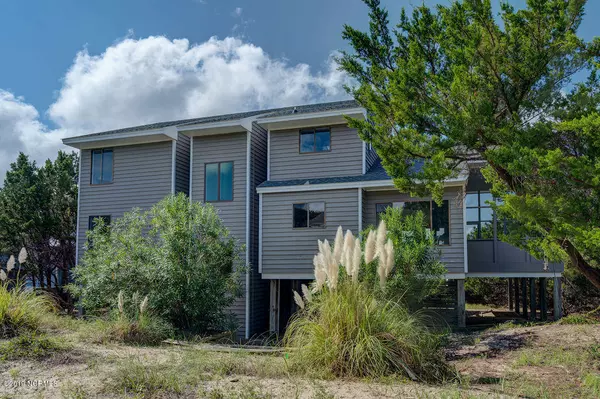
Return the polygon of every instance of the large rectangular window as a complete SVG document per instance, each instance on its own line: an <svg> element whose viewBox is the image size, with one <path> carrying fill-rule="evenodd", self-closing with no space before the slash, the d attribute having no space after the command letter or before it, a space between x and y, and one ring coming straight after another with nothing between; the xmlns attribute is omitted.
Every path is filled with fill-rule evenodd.
<svg viewBox="0 0 600 399"><path fill-rule="evenodd" d="M221 162L219 163L211 163L205 164L205 202L228 201L233 201L233 162Z"/></svg>
<svg viewBox="0 0 600 399"><path fill-rule="evenodd" d="M113 149L98 149L92 151L91 180L91 184L107 184L113 182Z"/></svg>
<svg viewBox="0 0 600 399"><path fill-rule="evenodd" d="M331 132L329 128L320 128L314 129L304 130L300 131L300 153L325 152L331 150Z"/></svg>
<svg viewBox="0 0 600 399"><path fill-rule="evenodd" d="M293 228L320 228L325 227L325 202L313 202L311 203L302 203L293 205Z"/></svg>
<svg viewBox="0 0 600 399"><path fill-rule="evenodd" d="M490 192L477 192L467 193L465 200L466 202L466 214L467 240L490 240L494 238L493 223L493 210L487 202L493 202L493 198Z"/></svg>
<svg viewBox="0 0 600 399"><path fill-rule="evenodd" d="M435 201L416 201L398 202L391 204L376 204L376 219L378 224L381 215L389 205L403 209L403 215L413 215L420 211L424 216L424 223L427 228L431 229L435 236L436 245L449 245L450 241L449 228L450 224L449 211L449 201L444 199L440 207Z"/></svg>

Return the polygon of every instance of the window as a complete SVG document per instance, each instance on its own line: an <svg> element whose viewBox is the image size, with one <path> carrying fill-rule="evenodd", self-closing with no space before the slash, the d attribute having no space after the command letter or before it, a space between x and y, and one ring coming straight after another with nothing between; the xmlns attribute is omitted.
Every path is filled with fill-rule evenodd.
<svg viewBox="0 0 600 399"><path fill-rule="evenodd" d="M233 162L221 162L219 163L213 163L205 164L205 202L226 201L233 201Z"/></svg>
<svg viewBox="0 0 600 399"><path fill-rule="evenodd" d="M399 202L391 204L376 204L376 216L377 224L379 223L380 215L388 206L392 206L402 208L404 215L413 215L420 211L425 215L424 222L425 226L432 230L435 235L436 245L450 245L449 225L450 221L449 214L449 200L443 200L442 205L438 206L434 201L421 201Z"/></svg>
<svg viewBox="0 0 600 399"><path fill-rule="evenodd" d="M99 149L97 150L92 150L91 182L92 185L112 183L113 179L113 149Z"/></svg>
<svg viewBox="0 0 600 399"><path fill-rule="evenodd" d="M379 203L381 204L376 204L376 225L378 226L381 220L381 214L385 212L387 209L387 208L392 206L392 203Z"/></svg>
<svg viewBox="0 0 600 399"><path fill-rule="evenodd" d="M331 134L329 128L318 128L320 129L302 130L300 133L300 153L325 152L331 150Z"/></svg>
<svg viewBox="0 0 600 399"><path fill-rule="evenodd" d="M315 202L311 203L293 204L293 228L320 228L325 227L325 202Z"/></svg>
<svg viewBox="0 0 600 399"><path fill-rule="evenodd" d="M89 219L88 228L89 230L93 230L97 225L98 224L98 220L102 220L104 224L104 226L109 226L111 222L111 216L107 215L102 215L104 216L90 216Z"/></svg>
<svg viewBox="0 0 600 399"><path fill-rule="evenodd" d="M467 229L467 236L468 240L490 240L494 238L493 223L493 211L489 204L485 201L493 202L493 196L488 192L479 192L467 193L466 198L466 211L467 217L466 221Z"/></svg>

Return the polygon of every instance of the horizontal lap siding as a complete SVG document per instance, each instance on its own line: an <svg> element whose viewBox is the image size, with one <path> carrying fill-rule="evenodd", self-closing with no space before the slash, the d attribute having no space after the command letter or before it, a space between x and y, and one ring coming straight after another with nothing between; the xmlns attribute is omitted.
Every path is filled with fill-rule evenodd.
<svg viewBox="0 0 600 399"><path fill-rule="evenodd" d="M189 179L190 147L190 138L181 134L178 134L178 138L176 146L176 193L182 192L189 196Z"/></svg>
<svg viewBox="0 0 600 399"><path fill-rule="evenodd" d="M240 245L246 245L246 155L247 133L235 133L231 134L218 135L193 138L192 200L204 202L204 193L205 163L233 161L233 201L211 203L216 209L220 217L233 236L238 240ZM231 309L237 317L239 329L238 336L243 337L245 333L245 298L243 296L237 299ZM242 277L242 283L245 288L245 277Z"/></svg>
<svg viewBox="0 0 600 399"><path fill-rule="evenodd" d="M78 220L79 226L78 246L80 259L83 253L90 216L110 215L113 220L136 207L144 209L148 209L171 193L172 165L172 141L157 143L117 147L113 147L113 183L105 185L91 185L91 150L81 150L81 174L80 199Z"/></svg>
<svg viewBox="0 0 600 399"><path fill-rule="evenodd" d="M449 273L464 273L464 236L462 198L462 188L446 188L445 193L443 198L449 201L450 215L450 245L437 247L441 253L440 259L446 266ZM389 203L406 201L410 199L415 200L408 195L395 191L366 191L363 199L366 203L365 212L363 216L365 223L365 227L376 224L376 204L381 203Z"/></svg>
<svg viewBox="0 0 600 399"><path fill-rule="evenodd" d="M345 190L338 190L273 194L263 194L263 237L262 270L263 274L281 274L290 279L298 278L298 275L313 275L312 259L318 250L317 239L328 239L330 242L334 240L337 228L341 225L345 230L350 228L356 235L358 228L358 193L355 188ZM292 217L293 203L325 202L326 228L322 229L315 228L297 229L292 228Z"/></svg>
<svg viewBox="0 0 600 399"><path fill-rule="evenodd" d="M299 153L299 130L271 131L270 138L270 180L287 180L305 178L320 178L358 175L362 174L362 142L358 136L357 131L346 126L336 126L331 128L331 151L315 153Z"/></svg>

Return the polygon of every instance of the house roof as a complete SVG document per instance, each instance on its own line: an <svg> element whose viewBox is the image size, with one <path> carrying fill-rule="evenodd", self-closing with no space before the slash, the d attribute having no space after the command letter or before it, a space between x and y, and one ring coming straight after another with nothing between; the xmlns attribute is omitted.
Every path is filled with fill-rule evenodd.
<svg viewBox="0 0 600 399"><path fill-rule="evenodd" d="M117 134L157 130L175 126L186 126L238 120L254 117L264 118L267 117L312 113L336 110L341 110L355 108L359 106L357 102L353 100L343 101L304 105L280 108L250 111L197 118L161 122L130 127L88 134L70 137L68 139L99 136L109 136Z"/></svg>

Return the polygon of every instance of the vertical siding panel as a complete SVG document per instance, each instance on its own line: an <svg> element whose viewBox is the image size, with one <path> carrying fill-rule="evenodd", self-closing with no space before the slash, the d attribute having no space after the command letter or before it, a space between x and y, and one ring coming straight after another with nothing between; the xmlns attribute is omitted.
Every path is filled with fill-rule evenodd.
<svg viewBox="0 0 600 399"><path fill-rule="evenodd" d="M262 333L268 329L269 280L263 280L258 270L259 261L258 257L259 249L258 251L259 240L258 235L259 213L259 197L255 188L267 179L267 131L254 122L251 139L251 190L252 194L251 201L251 237L250 241L251 284L250 290L251 300L251 334Z"/></svg>
<svg viewBox="0 0 600 399"><path fill-rule="evenodd" d="M271 155L270 180L287 180L303 178L317 178L362 175L362 147L363 143L359 137L356 129L352 129L344 125L339 125L331 128L331 152L307 153L300 154L299 149L299 129L280 131L271 131L270 135L271 139L270 149Z"/></svg>
<svg viewBox="0 0 600 399"><path fill-rule="evenodd" d="M176 193L182 192L189 196L189 184L190 142L190 138L182 134L178 134L178 138L176 146L176 185L175 183Z"/></svg>

